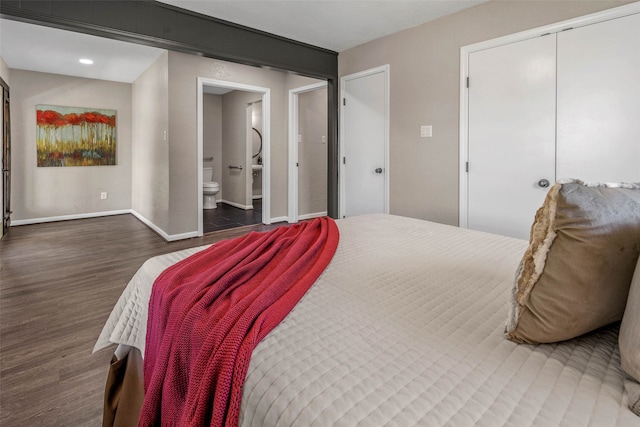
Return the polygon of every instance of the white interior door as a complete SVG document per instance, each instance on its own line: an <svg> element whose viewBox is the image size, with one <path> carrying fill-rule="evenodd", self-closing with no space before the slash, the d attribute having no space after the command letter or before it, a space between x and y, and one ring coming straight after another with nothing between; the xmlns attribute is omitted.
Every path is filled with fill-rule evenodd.
<svg viewBox="0 0 640 427"><path fill-rule="evenodd" d="M624 17L574 29L558 34L558 104L557 171L558 179L576 178L589 182L640 182L640 13Z"/></svg>
<svg viewBox="0 0 640 427"><path fill-rule="evenodd" d="M555 34L532 39L471 53L469 57L468 128L468 228L526 239L536 211L542 203L547 190L546 186L555 183Z"/></svg>
<svg viewBox="0 0 640 427"><path fill-rule="evenodd" d="M342 78L343 103L342 108L342 137L343 147L341 216L345 217L373 213L388 213L388 66L375 69Z"/></svg>

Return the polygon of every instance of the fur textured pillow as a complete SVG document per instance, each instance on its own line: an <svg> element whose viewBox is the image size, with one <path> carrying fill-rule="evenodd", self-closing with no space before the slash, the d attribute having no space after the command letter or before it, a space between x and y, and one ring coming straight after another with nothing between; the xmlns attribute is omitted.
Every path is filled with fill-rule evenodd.
<svg viewBox="0 0 640 427"><path fill-rule="evenodd" d="M619 334L619 344L622 366L623 370L632 377L636 382L630 379L625 382L629 398L629 407L635 414L640 416L640 378L640 260L639 258L630 288L626 307L622 321Z"/></svg>
<svg viewBox="0 0 640 427"><path fill-rule="evenodd" d="M626 304L629 288L640 251L640 184L586 184L576 179L555 184L549 191L543 205L538 211L531 229L530 243L518 268L511 298L511 308L506 329L506 337L514 342L534 344L555 342L570 339L622 319Z"/></svg>

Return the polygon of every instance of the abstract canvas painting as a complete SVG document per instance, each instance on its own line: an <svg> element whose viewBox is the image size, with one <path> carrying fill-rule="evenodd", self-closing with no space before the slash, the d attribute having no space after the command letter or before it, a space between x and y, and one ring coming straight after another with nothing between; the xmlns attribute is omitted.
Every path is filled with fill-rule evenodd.
<svg viewBox="0 0 640 427"><path fill-rule="evenodd" d="M44 105L36 105L36 119L37 167L66 166L100 166L116 164L116 143L117 135L115 110L68 107Z"/></svg>

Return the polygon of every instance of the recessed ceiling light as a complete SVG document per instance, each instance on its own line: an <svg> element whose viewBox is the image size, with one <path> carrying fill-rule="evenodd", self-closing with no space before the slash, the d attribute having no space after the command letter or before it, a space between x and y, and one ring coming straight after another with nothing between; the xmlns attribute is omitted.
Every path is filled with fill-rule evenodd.
<svg viewBox="0 0 640 427"><path fill-rule="evenodd" d="M86 65L92 65L94 63L93 60L86 58L81 58L83 59L79 59L79 62Z"/></svg>

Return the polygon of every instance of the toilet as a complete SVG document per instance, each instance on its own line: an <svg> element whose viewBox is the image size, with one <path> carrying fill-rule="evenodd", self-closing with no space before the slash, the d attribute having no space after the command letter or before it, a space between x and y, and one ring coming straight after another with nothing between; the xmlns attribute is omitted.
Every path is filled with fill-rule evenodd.
<svg viewBox="0 0 640 427"><path fill-rule="evenodd" d="M217 208L215 196L220 191L220 187L218 183L211 180L213 179L212 172L213 172L211 167L203 167L203 209L213 209Z"/></svg>

